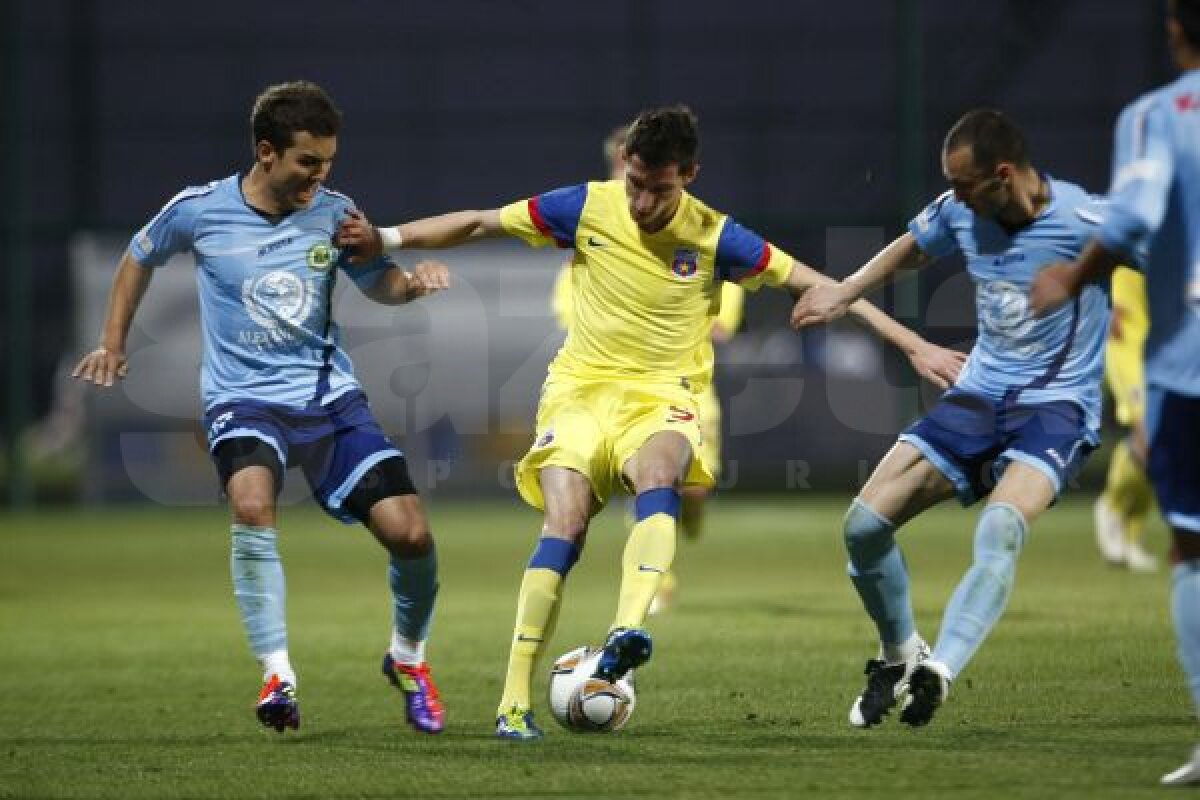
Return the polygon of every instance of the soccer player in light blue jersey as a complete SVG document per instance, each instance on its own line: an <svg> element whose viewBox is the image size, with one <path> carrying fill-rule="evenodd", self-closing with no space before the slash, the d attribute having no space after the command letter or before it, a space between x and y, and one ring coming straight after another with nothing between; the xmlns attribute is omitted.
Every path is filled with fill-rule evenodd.
<svg viewBox="0 0 1200 800"><path fill-rule="evenodd" d="M1089 286L1076 301L1042 320L1033 317L1026 300L1033 277L1047 264L1077 256L1101 220L1102 204L1077 186L1046 176L1031 164L1021 130L997 110L974 110L962 117L947 134L942 153L943 170L952 188L914 217L906 232L841 284L809 290L794 310L793 323L802 326L836 319L863 294L891 279L898 270L918 268L949 253L962 253L975 288L979 335L958 381L926 415L903 432L851 505L843 522L850 577L879 633L881 655L866 662L867 685L850 710L850 722L857 727L875 726L903 698L901 720L914 727L927 724L1001 615L1013 590L1017 560L1033 521L1055 501L1099 441L1103 349L1110 310L1104 289ZM975 529L973 562L949 600L932 653L915 628L906 565L895 539L897 529L929 507L953 495L966 505L988 497Z"/></svg>
<svg viewBox="0 0 1200 800"><path fill-rule="evenodd" d="M252 650L262 665L264 679L256 709L259 722L280 732L299 725L296 675L288 657L284 575L276 545L276 501L287 467L300 466L319 504L336 519L366 526L390 555L388 579L394 602L394 627L383 665L384 676L404 693L407 721L418 730L435 734L444 726L444 711L425 659L425 643L438 586L434 541L403 456L378 426L342 348L332 312L333 289L340 273L351 279L371 300L396 305L447 287L445 265L424 261L410 274L383 257L353 268L331 241L341 219L354 205L346 197L323 187L334 158L341 115L321 87L304 81L270 86L256 100L252 114L255 162L249 171L180 192L133 238L117 269L99 347L81 360L74 376L107 388L129 371L124 347L133 318L154 271L177 253L191 252L195 257L204 341L201 385L209 449L232 510L232 572L234 591Z"/></svg>
<svg viewBox="0 0 1200 800"><path fill-rule="evenodd" d="M1146 274L1150 327L1145 345L1146 423L1149 446L1148 470L1161 510L1173 534L1171 609L1181 660L1196 707L1200 710L1200 0L1173 0L1168 5L1166 31L1173 60L1184 73L1177 80L1137 99L1124 109L1117 122L1109 213L1093 241L1074 263L1049 267L1033 287L1031 303L1037 310L1049 312L1106 279L1124 258L1142 265ZM1200 745L1187 763L1161 778L1164 785L1200 784Z"/></svg>

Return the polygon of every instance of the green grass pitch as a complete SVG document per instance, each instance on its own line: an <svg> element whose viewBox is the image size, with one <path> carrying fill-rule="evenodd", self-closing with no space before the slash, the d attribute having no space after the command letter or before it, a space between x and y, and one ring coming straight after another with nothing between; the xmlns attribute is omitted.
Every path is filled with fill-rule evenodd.
<svg viewBox="0 0 1200 800"><path fill-rule="evenodd" d="M615 735L574 735L556 728L542 704L539 715L550 735L535 745L495 741L491 736L518 582L541 520L518 503L438 500L430 508L444 576L430 654L449 712L448 730L438 737L420 737L403 725L401 703L377 671L390 615L383 553L360 528L344 528L308 507L283 511L281 545L288 581L292 655L300 675L303 728L282 736L258 728L251 711L259 676L244 642L229 587L227 522L224 509L89 511L0 516L0 797L10 798L774 797L1153 797L1158 776L1182 762L1198 735L1168 627L1166 575L1136 576L1104 567L1092 548L1089 498L1066 501L1039 521L1022 560L1011 607L928 729L911 730L890 719L882 728L858 732L845 721L874 638L845 574L838 524L846 498L720 498L701 543L681 542L677 559L682 588L676 609L651 621L657 652L638 680L638 709L627 730ZM903 531L920 628L932 640L948 593L968 562L975 514L946 505ZM623 521L610 511L593 526L586 554L567 584L565 607L549 656L601 639L615 603ZM1151 543L1161 552L1165 533L1156 522Z"/></svg>

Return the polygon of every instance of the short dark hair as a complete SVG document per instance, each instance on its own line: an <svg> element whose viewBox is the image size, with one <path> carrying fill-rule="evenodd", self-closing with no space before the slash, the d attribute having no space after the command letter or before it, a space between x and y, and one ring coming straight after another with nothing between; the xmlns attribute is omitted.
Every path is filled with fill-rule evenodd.
<svg viewBox="0 0 1200 800"><path fill-rule="evenodd" d="M317 84L307 81L292 81L267 87L256 99L253 107L251 121L255 147L261 141L266 140L278 151L284 151L294 143L294 133L302 131L321 137L335 136L340 126L341 114L327 93Z"/></svg>
<svg viewBox="0 0 1200 800"><path fill-rule="evenodd" d="M684 104L642 111L630 126L624 142L627 157L637 156L650 168L661 168L673 163L682 171L690 170L696 163L699 155L699 123L695 114Z"/></svg>
<svg viewBox="0 0 1200 800"><path fill-rule="evenodd" d="M1028 166L1030 161L1023 133L1012 121L1001 112L991 109L976 109L966 113L953 125L946 137L943 150L947 154L963 147L970 147L974 164L985 170L993 169L998 163L1007 162L1020 166Z"/></svg>
<svg viewBox="0 0 1200 800"><path fill-rule="evenodd" d="M1178 22L1189 45L1194 48L1200 49L1200 0L1175 0L1168 4L1168 9L1174 19Z"/></svg>

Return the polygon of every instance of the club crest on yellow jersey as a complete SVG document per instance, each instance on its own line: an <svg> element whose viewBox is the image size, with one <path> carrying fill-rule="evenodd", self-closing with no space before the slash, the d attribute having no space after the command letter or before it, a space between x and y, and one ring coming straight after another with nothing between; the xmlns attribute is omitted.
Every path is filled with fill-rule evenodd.
<svg viewBox="0 0 1200 800"><path fill-rule="evenodd" d="M690 277L698 271L699 252L695 250L683 248L676 248L671 267L673 273L681 277Z"/></svg>

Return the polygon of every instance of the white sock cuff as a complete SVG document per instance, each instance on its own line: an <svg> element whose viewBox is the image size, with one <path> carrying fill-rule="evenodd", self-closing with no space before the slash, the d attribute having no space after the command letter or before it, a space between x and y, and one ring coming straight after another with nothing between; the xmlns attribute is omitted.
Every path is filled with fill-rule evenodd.
<svg viewBox="0 0 1200 800"><path fill-rule="evenodd" d="M400 635L397 631L393 630L389 652L393 660L398 663L413 666L417 665L425 661L425 641L409 639Z"/></svg>

